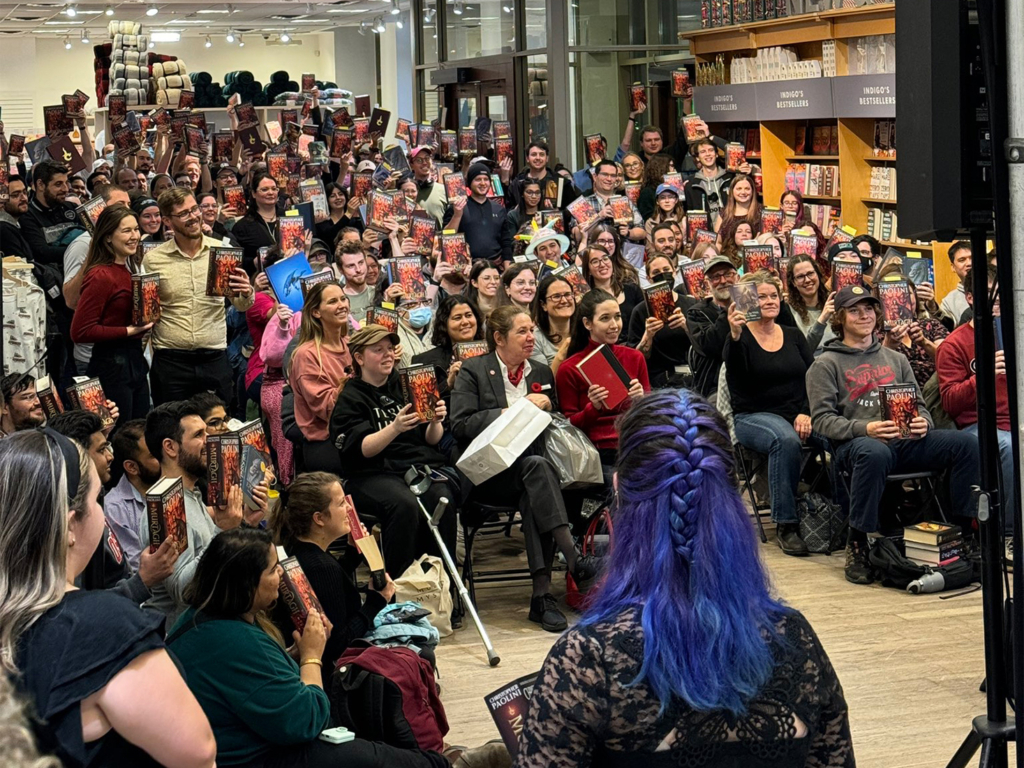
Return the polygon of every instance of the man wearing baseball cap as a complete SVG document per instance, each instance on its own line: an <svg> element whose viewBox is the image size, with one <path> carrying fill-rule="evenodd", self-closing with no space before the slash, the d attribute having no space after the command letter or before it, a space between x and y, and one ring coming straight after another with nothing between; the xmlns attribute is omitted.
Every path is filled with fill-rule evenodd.
<svg viewBox="0 0 1024 768"><path fill-rule="evenodd" d="M970 488L979 482L978 445L976 435L954 430L936 430L906 356L882 346L877 336L884 325L881 304L868 290L860 286L846 286L834 298L835 312L830 322L837 337L828 342L805 376L813 431L830 440L838 468L848 473L850 524L846 553L845 576L850 583L869 584L875 579L868 558L868 535L879 530L879 505L889 474L930 470L948 470L955 516L973 517ZM894 385L911 388L918 413L909 420L909 436L903 437L897 424L883 415L880 399L880 387Z"/></svg>
<svg viewBox="0 0 1024 768"><path fill-rule="evenodd" d="M507 221L506 210L487 196L491 189L490 169L481 162L470 166L465 175L468 196L450 201L444 216L444 229L464 233L472 259L482 258L496 262L512 262L513 231Z"/></svg>
<svg viewBox="0 0 1024 768"><path fill-rule="evenodd" d="M433 153L432 147L427 146L414 147L409 155L410 164L417 187L416 202L440 224L444 215L447 204L447 200L443 184L431 180Z"/></svg>

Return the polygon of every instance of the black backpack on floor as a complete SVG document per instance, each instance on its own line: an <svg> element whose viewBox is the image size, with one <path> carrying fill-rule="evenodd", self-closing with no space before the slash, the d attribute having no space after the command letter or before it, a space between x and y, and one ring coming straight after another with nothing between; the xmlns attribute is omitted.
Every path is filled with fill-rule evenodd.
<svg viewBox="0 0 1024 768"><path fill-rule="evenodd" d="M962 558L946 566L936 567L920 565L905 557L891 539L883 537L875 540L869 550L868 557L870 565L878 572L883 586L905 590L910 583L930 573L942 573L945 582L944 590L960 589L969 585L975 578L973 566L969 560Z"/></svg>

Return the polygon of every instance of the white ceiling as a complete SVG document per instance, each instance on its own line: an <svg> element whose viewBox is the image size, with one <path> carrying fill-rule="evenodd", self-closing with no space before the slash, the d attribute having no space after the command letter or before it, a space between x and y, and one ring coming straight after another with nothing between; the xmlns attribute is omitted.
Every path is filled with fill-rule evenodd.
<svg viewBox="0 0 1024 768"><path fill-rule="evenodd" d="M241 0L213 5L185 0L158 0L153 4L159 10L155 16L146 16L149 0L103 3L74 3L78 13L72 18L66 14L66 2L35 2L13 3L8 0L0 0L0 40L7 36L79 36L82 29L87 29L94 44L108 40L106 29L110 20L139 21L145 33L162 30L173 31L192 37L232 30L243 33L265 31L275 35L286 32L290 35L328 31L339 26L354 26L383 14L385 21L390 20L391 0L337 0L326 2ZM108 6L114 10L113 16L104 15ZM400 4L407 10L410 3L406 0Z"/></svg>

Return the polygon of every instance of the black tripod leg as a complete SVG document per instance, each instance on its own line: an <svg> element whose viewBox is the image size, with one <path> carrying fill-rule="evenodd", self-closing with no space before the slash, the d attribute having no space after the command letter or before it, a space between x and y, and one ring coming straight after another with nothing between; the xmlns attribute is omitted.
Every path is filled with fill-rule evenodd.
<svg viewBox="0 0 1024 768"><path fill-rule="evenodd" d="M966 768L978 750L982 743L982 738L973 728L962 743L960 747L947 764L947 768Z"/></svg>

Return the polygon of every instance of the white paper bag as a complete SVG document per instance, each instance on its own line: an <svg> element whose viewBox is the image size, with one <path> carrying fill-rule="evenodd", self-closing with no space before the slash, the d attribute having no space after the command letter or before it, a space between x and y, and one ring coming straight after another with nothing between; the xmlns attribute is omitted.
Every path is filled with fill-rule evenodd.
<svg viewBox="0 0 1024 768"><path fill-rule="evenodd" d="M457 467L477 486L511 467L551 422L551 416L524 397L519 400L501 415L475 438L457 463Z"/></svg>

